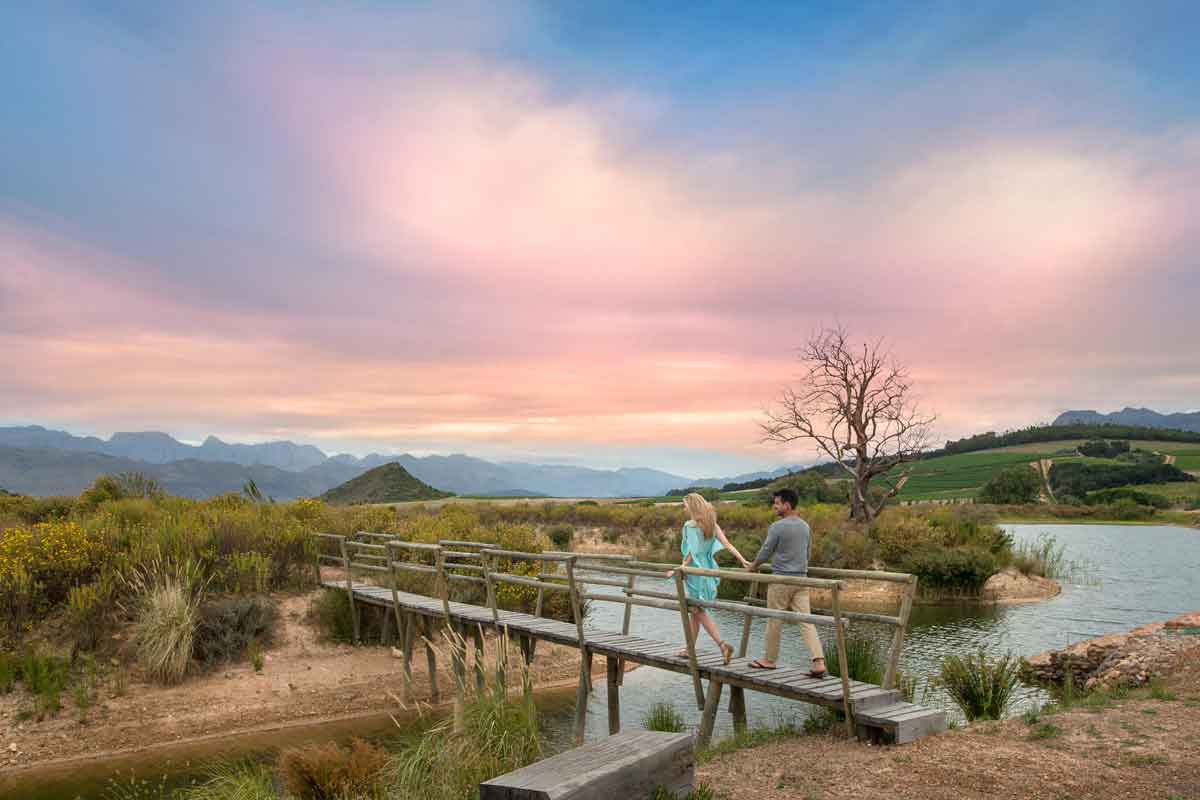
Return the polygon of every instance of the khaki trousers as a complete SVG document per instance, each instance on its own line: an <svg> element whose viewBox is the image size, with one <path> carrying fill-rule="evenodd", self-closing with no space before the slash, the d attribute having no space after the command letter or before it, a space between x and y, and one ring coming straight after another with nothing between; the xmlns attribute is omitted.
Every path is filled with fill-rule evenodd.
<svg viewBox="0 0 1200 800"><path fill-rule="evenodd" d="M767 607L771 609L784 610L807 614L811 612L809 594L806 588L775 584L768 586L767 599ZM779 654L782 620L770 619L767 623L765 639L765 661L777 662ZM810 623L801 623L799 626L812 659L824 658L823 649L814 625Z"/></svg>

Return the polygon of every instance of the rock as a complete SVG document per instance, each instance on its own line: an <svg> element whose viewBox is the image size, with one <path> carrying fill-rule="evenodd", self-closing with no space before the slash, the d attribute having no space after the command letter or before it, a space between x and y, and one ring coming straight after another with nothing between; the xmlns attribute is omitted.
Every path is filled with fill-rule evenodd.
<svg viewBox="0 0 1200 800"><path fill-rule="evenodd" d="M1007 568L987 579L982 590L983 600L990 602L1027 602L1047 599L1055 596L1061 592L1061 586L1055 581L1042 577L1025 575L1013 568Z"/></svg>
<svg viewBox="0 0 1200 800"><path fill-rule="evenodd" d="M14 742L9 744L8 749L11 752L16 753L18 750L18 745Z"/></svg>

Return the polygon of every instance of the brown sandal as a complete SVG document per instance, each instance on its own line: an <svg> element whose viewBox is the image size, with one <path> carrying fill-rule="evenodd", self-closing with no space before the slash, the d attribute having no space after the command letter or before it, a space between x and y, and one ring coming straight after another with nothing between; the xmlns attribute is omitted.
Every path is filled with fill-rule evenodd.
<svg viewBox="0 0 1200 800"><path fill-rule="evenodd" d="M724 665L728 665L731 661L734 654L734 650L731 645L724 641L718 642L722 653Z"/></svg>

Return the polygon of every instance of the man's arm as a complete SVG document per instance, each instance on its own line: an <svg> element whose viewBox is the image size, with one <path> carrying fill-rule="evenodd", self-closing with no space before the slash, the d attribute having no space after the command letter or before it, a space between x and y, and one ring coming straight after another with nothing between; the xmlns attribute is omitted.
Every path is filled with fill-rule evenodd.
<svg viewBox="0 0 1200 800"><path fill-rule="evenodd" d="M768 534L753 563L747 569L752 572L757 572L763 564L769 561L773 555L778 545L779 537L778 530L773 523L768 530Z"/></svg>

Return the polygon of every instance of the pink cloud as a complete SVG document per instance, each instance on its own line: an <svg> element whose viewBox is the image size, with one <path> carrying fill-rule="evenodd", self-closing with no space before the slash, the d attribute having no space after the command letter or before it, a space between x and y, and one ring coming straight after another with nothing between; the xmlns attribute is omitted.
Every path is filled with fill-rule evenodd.
<svg viewBox="0 0 1200 800"><path fill-rule="evenodd" d="M920 118L927 105L947 104L947 85L909 88L915 108L833 104L818 141L790 140L798 113L782 102L746 111L759 136L683 151L638 133L658 99L638 93L561 97L535 72L464 49L408 53L397 66L360 54L350 57L289 30L232 38L228 66L232 89L295 153L320 197L306 197L297 231L279 230L314 250L259 277L237 242L215 241L210 255L246 264L247 303L231 308L134 275L155 275L154 264L129 265L103 247L49 236L11 221L0 227L0 288L3 415L73 421L96 428L189 426L259 436L373 443L383 448L431 444L703 446L773 460L800 456L757 446L757 412L795 372L791 349L817 325L840 319L862 336L888 335L951 436L1047 419L1062 405L1188 404L1196 370L1189 347L1166 347L1160 360L1145 356L1167 322L1129 334L1113 311L1137 294L1149 260L1171 260L1193 243L1200 156L1195 130L1157 137L1094 127L1066 132L1041 124L1039 102L990 125L939 128ZM1015 96L999 75L974 72L958 78L993 99ZM846 159L844 182L809 177L822 165L813 153ZM1200 291L1194 275L1175 290L1175 303ZM1120 395L1120 375L1143 377L1148 381ZM303 294L304 309L266 301ZM852 155L879 160L859 175ZM828 141L845 130L850 156Z"/></svg>

